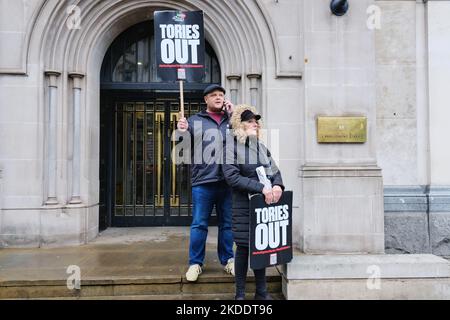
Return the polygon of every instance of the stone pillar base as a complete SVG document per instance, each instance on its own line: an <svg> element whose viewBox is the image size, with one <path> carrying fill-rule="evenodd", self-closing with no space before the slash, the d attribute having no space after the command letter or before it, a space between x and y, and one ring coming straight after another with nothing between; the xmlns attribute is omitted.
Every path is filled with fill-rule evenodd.
<svg viewBox="0 0 450 320"><path fill-rule="evenodd" d="M78 205L83 203L80 197L76 196L77 197L73 197L69 203L69 205Z"/></svg>
<svg viewBox="0 0 450 320"><path fill-rule="evenodd" d="M399 299L450 299L450 262L442 258L428 254L401 255L308 255L297 253L292 262L283 267L283 292L287 300L336 300L347 299L351 300L364 299L388 300Z"/></svg>
<svg viewBox="0 0 450 320"><path fill-rule="evenodd" d="M375 166L304 166L300 172L303 188L302 202L304 206L300 221L300 237L299 242L301 251L310 254L357 254L361 253L380 254L384 253L384 221L383 198L383 185L381 169Z"/></svg>
<svg viewBox="0 0 450 320"><path fill-rule="evenodd" d="M83 245L96 238L99 232L99 220L98 205L89 206L71 206L29 210L0 210L0 248L14 248L57 247L79 245Z"/></svg>

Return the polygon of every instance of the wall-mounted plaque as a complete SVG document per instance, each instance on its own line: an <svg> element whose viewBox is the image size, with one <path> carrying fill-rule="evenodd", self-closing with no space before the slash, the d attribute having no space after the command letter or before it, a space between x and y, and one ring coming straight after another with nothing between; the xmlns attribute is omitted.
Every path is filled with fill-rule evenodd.
<svg viewBox="0 0 450 320"><path fill-rule="evenodd" d="M325 117L319 116L317 119L317 135L318 143L363 143L367 141L367 117Z"/></svg>

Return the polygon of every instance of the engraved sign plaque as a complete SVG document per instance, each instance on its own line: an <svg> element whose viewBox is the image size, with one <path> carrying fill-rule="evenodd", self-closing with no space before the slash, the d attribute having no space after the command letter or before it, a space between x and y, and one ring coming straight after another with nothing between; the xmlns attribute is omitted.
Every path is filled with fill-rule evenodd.
<svg viewBox="0 0 450 320"><path fill-rule="evenodd" d="M317 135L318 143L363 143L367 141L367 117L327 117L319 116L317 119Z"/></svg>

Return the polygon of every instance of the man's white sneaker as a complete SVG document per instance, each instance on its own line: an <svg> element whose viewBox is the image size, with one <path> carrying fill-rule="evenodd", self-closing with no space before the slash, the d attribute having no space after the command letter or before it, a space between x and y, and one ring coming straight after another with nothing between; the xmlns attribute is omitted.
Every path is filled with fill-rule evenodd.
<svg viewBox="0 0 450 320"><path fill-rule="evenodd" d="M231 259L228 259L227 263L224 268L224 271L227 273L232 275L233 276L235 275L234 262L234 258L229 258Z"/></svg>
<svg viewBox="0 0 450 320"><path fill-rule="evenodd" d="M186 273L186 277L187 281L193 282L197 281L199 275L202 273L202 269L200 265L198 264L193 264L195 265L191 265Z"/></svg>

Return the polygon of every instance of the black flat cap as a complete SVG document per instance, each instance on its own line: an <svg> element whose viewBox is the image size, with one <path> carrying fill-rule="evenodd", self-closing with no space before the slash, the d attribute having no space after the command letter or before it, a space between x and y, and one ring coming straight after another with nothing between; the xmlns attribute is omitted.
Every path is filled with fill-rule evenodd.
<svg viewBox="0 0 450 320"><path fill-rule="evenodd" d="M217 84L212 84L205 88L204 93L203 91L203 96L205 96L217 90L222 91L225 95L226 91L222 86L221 86Z"/></svg>
<svg viewBox="0 0 450 320"><path fill-rule="evenodd" d="M254 114L252 111L247 109L243 113L242 111L241 117L241 121L247 121L251 119L255 119L257 121L261 119L261 116L257 114Z"/></svg>

